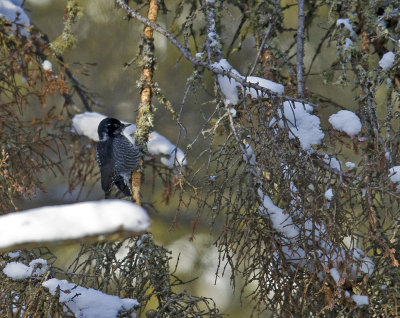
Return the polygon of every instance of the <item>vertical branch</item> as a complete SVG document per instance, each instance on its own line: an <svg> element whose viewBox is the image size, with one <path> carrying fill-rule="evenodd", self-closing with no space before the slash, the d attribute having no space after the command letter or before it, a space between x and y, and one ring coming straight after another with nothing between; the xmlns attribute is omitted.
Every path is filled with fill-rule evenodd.
<svg viewBox="0 0 400 318"><path fill-rule="evenodd" d="M206 13L207 31L206 44L208 57L208 61L211 63L214 57L217 62L222 58L222 51L218 48L219 42L219 36L216 30L215 2L211 0L206 0Z"/></svg>
<svg viewBox="0 0 400 318"><path fill-rule="evenodd" d="M304 0L298 0L298 18L297 41L297 83L298 95L300 98L304 98L304 83L303 68L304 46L304 37L305 21L304 4Z"/></svg>
<svg viewBox="0 0 400 318"><path fill-rule="evenodd" d="M145 26L143 34L142 61L143 64L142 69L140 83L140 103L136 120L136 124L137 128L135 132L135 140L143 155L147 152L147 143L150 131L153 126L154 112L154 108L151 102L152 96L152 81L155 61L154 54L154 39L153 28L149 26ZM140 193L142 177L142 170L137 170L132 173L132 197L135 202L140 205ZM159 5L157 0L149 0L149 8L147 17L150 21L155 22L158 15Z"/></svg>

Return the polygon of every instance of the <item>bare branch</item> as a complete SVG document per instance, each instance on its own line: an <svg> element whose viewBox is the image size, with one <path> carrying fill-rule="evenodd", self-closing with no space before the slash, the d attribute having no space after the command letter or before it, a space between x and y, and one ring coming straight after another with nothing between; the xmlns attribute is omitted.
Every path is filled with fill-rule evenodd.
<svg viewBox="0 0 400 318"><path fill-rule="evenodd" d="M297 41L297 81L298 95L300 98L304 98L304 85L303 68L304 46L304 39L305 19L304 4L304 0L298 0L298 18Z"/></svg>
<svg viewBox="0 0 400 318"><path fill-rule="evenodd" d="M268 26L262 41L253 64L250 70L248 75L250 76L254 71L259 59L261 52L263 52L266 41L271 33L272 27L275 23L274 19L277 13L278 8L280 8L280 0L276 0L274 10L272 14L273 20L269 22Z"/></svg>

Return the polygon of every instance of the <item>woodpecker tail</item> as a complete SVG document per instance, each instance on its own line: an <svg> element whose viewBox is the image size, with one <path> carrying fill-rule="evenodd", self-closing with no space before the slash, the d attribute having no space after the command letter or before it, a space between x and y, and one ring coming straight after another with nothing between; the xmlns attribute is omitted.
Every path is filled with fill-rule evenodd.
<svg viewBox="0 0 400 318"><path fill-rule="evenodd" d="M131 196L131 191L129 185L126 184L124 178L122 176L118 176L115 180L115 184L122 193L126 196Z"/></svg>
<svg viewBox="0 0 400 318"><path fill-rule="evenodd" d="M105 199L110 199L111 197L111 190L107 191L105 191Z"/></svg>

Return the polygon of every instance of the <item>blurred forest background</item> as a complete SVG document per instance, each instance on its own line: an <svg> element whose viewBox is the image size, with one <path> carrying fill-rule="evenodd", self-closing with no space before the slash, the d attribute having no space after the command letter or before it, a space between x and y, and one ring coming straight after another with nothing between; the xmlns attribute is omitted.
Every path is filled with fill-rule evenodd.
<svg viewBox="0 0 400 318"><path fill-rule="evenodd" d="M398 60L392 73L383 73L378 64L384 52L391 50L398 52L397 38L392 38L393 30L399 30L399 1L306 1L304 54L305 96L299 96L296 69L296 35L298 28L298 1L218 1L218 25L222 54L240 74L248 74L254 62L258 61L256 74L285 85L284 98L312 102L325 134L323 151L340 156L341 162L352 161L361 167L354 174L348 169L334 171L330 160L318 166L310 157L324 158L325 152L304 153L299 145L291 147L292 139L271 131L271 121L264 125L257 121L238 125L241 135L251 140L265 180L262 190L274 192L270 196L293 216L293 206L304 208L304 215L293 217L303 232L305 220L313 220L314 228L326 223L327 231L323 233L338 246L365 248L365 253L381 266L374 279L370 279L372 272L357 272L357 280L346 280L346 288L329 276L329 268L320 264L317 255L304 257L325 275L323 279L302 269L283 266L277 258L280 246L269 220L264 227L259 218L251 216L258 213L257 182L250 180L254 171L242 169L239 160L246 161L239 151L230 149L232 133L228 121L217 124L223 110L223 95L215 86L216 80L211 72L204 72L186 96L185 91L193 76L193 65L162 35L155 33L155 49L156 65L154 80L177 113L181 110L180 123L173 119L169 110L154 97L153 101L156 107L154 129L187 152L188 174L194 173L199 185L207 185L201 195L207 198L200 202L190 190L182 194L163 185L155 176L151 167L146 168L143 193L143 201L152 221L151 231L156 242L172 251L172 269L179 256L177 273L183 280L198 279L179 287L194 294L213 298L219 310L231 317L248 317L254 311L265 317L276 315L302 317L302 313L292 311L299 307L311 315L367 315L397 312L399 296L398 281L390 279L398 274L398 220L399 204L396 186L390 183L388 169L399 161L398 120ZM134 60L138 53L144 25L130 18L110 0L79 0L83 15L71 28L78 43L63 53L63 61L93 99L92 111L135 123L139 101L138 81L141 70ZM29 200L20 200L14 203L20 209L77 201L96 200L103 198L97 169L90 173L91 179L71 187L69 171L73 163L63 154L60 160L64 172L40 173L43 189ZM63 33L66 1L25 0L24 7L32 22L52 42ZM191 10L195 11L195 1L166 1L156 21L183 40L187 40L193 55L201 49L192 37L179 31ZM354 111L363 119L362 139L352 138L333 130L328 121L330 115L344 109ZM230 162L215 150L223 149L235 159L232 180L210 180L212 169L219 166L223 173ZM281 107L282 102L271 98L271 102L249 103L250 113L271 114ZM80 246L53 249L58 258L56 266L64 267L76 256ZM381 135L387 137L382 144L372 120L361 111L362 104L372 99L377 122L383 123ZM344 291L371 295L369 308L357 306L345 301ZM256 58L269 23L273 26L265 51L271 53L272 58L267 66ZM196 16L192 27L200 43L205 40L204 20ZM60 95L47 98L47 105L61 112L65 101ZM347 14L354 26L356 34L336 21ZM327 182L338 196L331 202L324 197ZM85 137L78 137L71 133L71 140L82 147L91 142ZM215 205L209 202L220 186L224 194ZM144 16L146 11L142 1L130 1ZM371 82L370 93L363 92L363 77ZM287 165L297 172L285 181ZM237 106L239 121L247 116L246 111ZM276 277L287 275L290 279L279 286ZM55 73L64 70L50 57ZM265 21L256 13L263 10L269 14ZM24 116L38 117L38 106L31 115L28 110ZM298 188L305 199L300 204L296 193ZM274 21L272 12L277 4L280 9ZM209 153L211 169L204 168ZM94 156L77 157L82 160L95 160ZM271 265L271 274L260 274ZM85 111L83 105L78 105L77 112ZM361 22L360 12L365 12L366 18ZM351 38L353 43L346 47L345 41ZM254 136L269 136L260 141ZM379 26L379 16L386 21ZM273 111L263 109L272 106L276 106ZM376 305L384 299L382 308ZM206 132L215 128L209 137ZM283 154L280 161L280 142ZM230 257L237 252L237 260ZM228 224L234 225L226 232Z"/></svg>

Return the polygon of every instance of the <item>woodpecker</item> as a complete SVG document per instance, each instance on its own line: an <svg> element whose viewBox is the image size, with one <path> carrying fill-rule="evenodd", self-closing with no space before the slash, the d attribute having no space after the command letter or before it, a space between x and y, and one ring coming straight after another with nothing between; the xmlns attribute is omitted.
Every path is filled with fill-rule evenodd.
<svg viewBox="0 0 400 318"><path fill-rule="evenodd" d="M109 198L114 184L126 196L131 196L130 181L132 171L138 167L140 163L140 149L125 136L122 133L125 127L129 126L122 123L118 120L114 118L105 118L100 123L98 127L99 142L97 144L96 155L101 175L101 182L102 188L105 193L105 198Z"/></svg>

